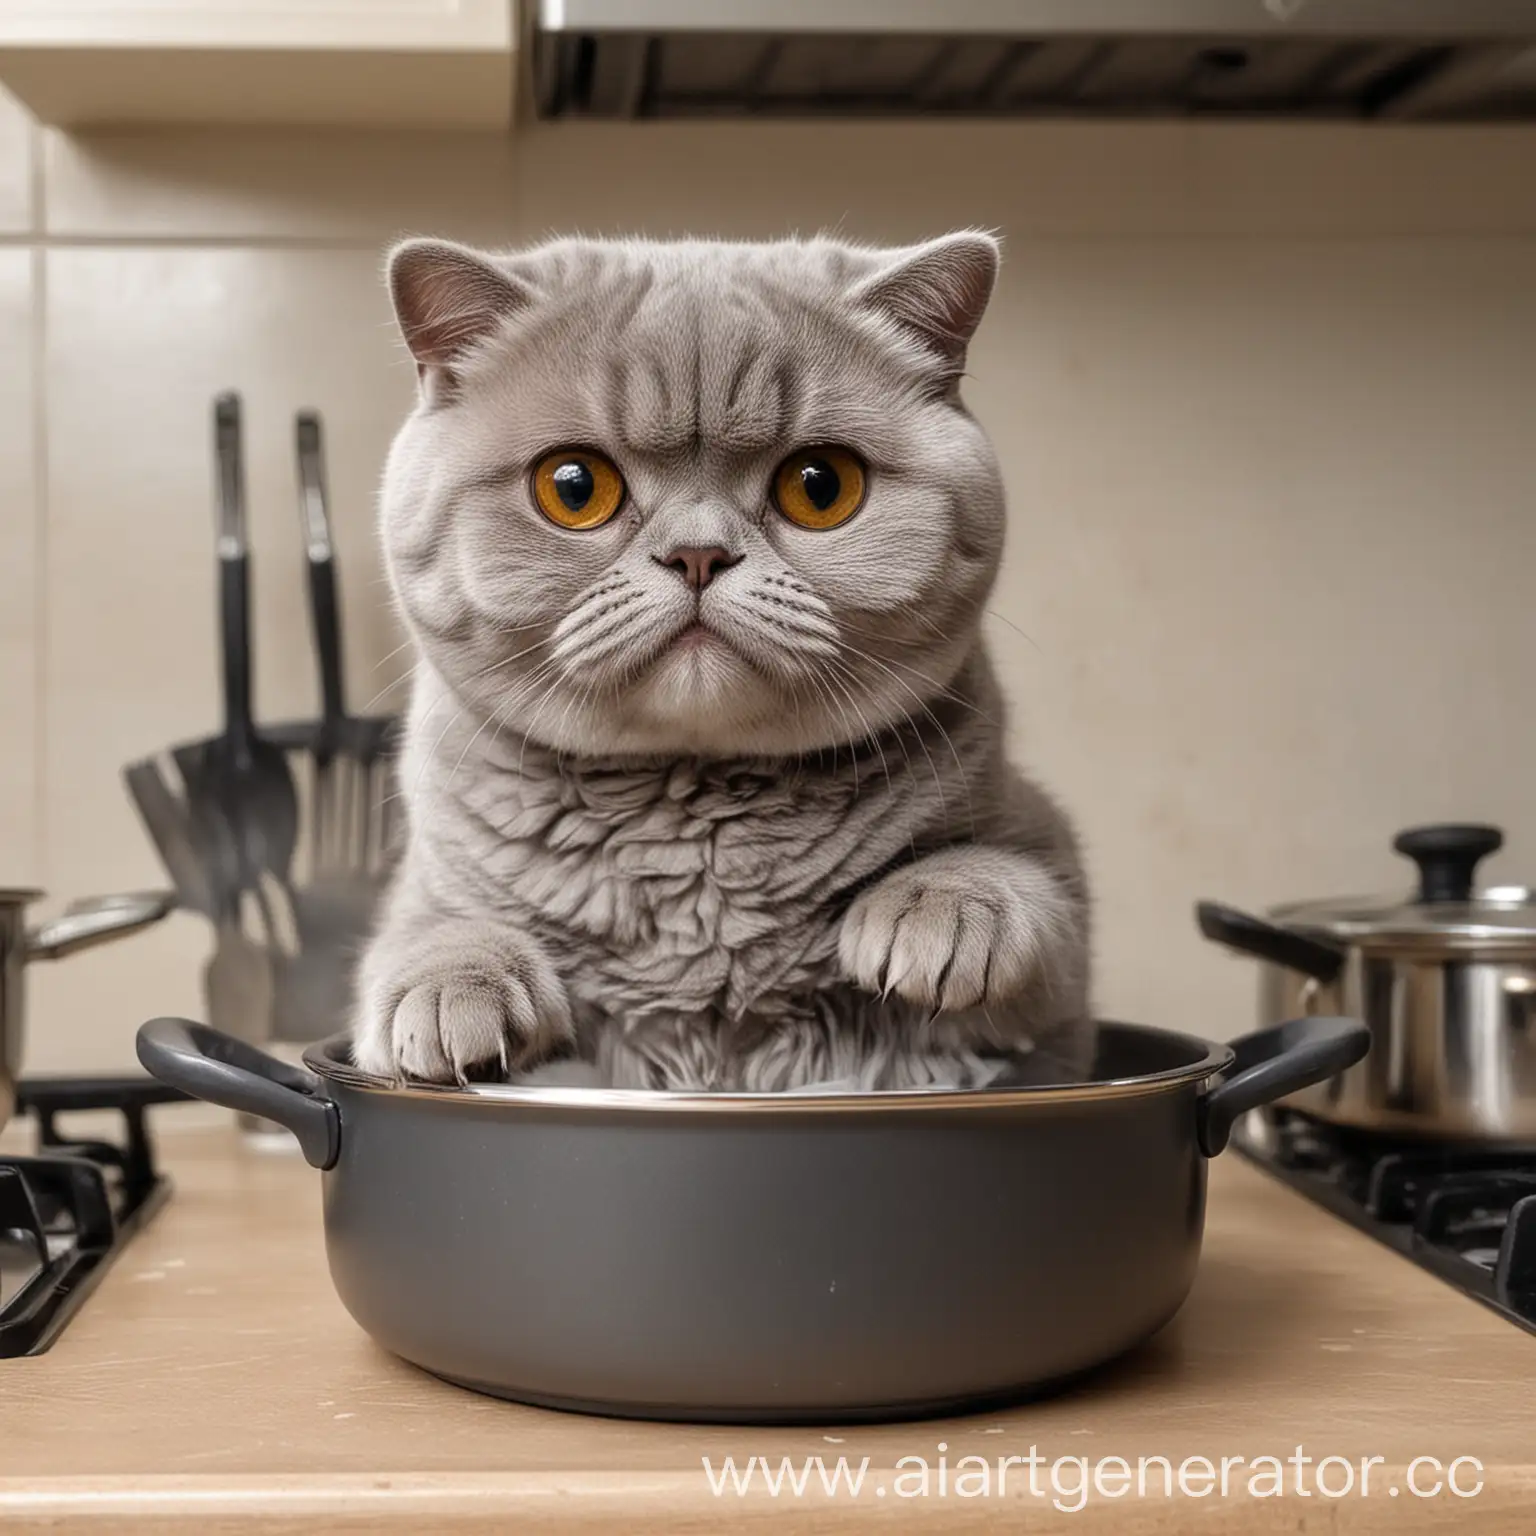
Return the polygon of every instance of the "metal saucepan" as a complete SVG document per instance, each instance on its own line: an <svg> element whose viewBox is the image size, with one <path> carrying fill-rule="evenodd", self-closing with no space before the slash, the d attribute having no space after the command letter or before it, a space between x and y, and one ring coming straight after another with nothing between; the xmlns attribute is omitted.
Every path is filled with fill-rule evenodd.
<svg viewBox="0 0 1536 1536"><path fill-rule="evenodd" d="M1359 1017L1371 1031L1369 1059L1335 1079L1292 1095L1287 1104L1325 1121L1371 1131L1492 1143L1536 1142L1536 891L1510 886L1475 890L1476 865L1503 844L1500 830L1480 824L1414 828L1397 836L1393 847L1419 866L1418 890L1408 897L1315 900L1278 907L1262 919L1209 902L1198 906L1199 926L1210 939L1261 961L1259 1023L1313 1013Z"/></svg>
<svg viewBox="0 0 1536 1536"><path fill-rule="evenodd" d="M162 919L177 903L171 893L139 893L99 897L74 903L65 914L29 932L24 921L25 908L42 893L28 889L0 889L0 1127L4 1126L14 1108L16 1082L20 1074L24 1029L23 967L28 961L57 959L146 927Z"/></svg>
<svg viewBox="0 0 1536 1536"><path fill-rule="evenodd" d="M302 1071L199 1024L160 1018L139 1029L138 1058L155 1077L190 1094L282 1123L324 1175L324 1218L332 1279L352 1317L388 1350L456 1384L518 1401L626 1416L751 1422L857 1420L947 1412L1040 1391L1102 1363L1149 1337L1179 1310L1196 1271L1203 1226L1207 1158L1221 1151L1236 1116L1359 1061L1368 1044L1360 1024L1313 1017L1259 1032L1228 1046L1133 1024L1103 1024L1093 1081L1070 1086L812 1095L695 1094L503 1085L398 1087L351 1067L345 1036L310 1048Z"/></svg>

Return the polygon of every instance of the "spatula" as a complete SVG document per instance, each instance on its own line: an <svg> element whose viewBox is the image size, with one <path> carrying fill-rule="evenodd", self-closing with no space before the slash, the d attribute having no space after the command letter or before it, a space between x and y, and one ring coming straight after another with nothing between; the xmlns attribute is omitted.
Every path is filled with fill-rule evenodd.
<svg viewBox="0 0 1536 1536"><path fill-rule="evenodd" d="M311 880L293 893L300 936L299 952L284 969L277 1013L279 1030L294 1038L311 1039L338 1029L349 1007L352 968L366 936L380 892L380 878L369 853L377 794L375 772L384 752L385 736L378 721L349 716L345 702L339 602L325 480L321 423L317 412L299 412L295 422L300 518L306 548L312 628L321 693L321 717L312 743Z"/></svg>
<svg viewBox="0 0 1536 1536"><path fill-rule="evenodd" d="M186 749L177 752L177 763L187 784L194 819L218 842L213 832L219 822L227 831L233 865L226 870L220 910L227 916L241 891L259 890L262 871L287 882L298 830L298 803L284 752L258 734L252 717L248 555L239 397L227 392L215 401L215 446L218 471L218 560L225 730L198 750Z"/></svg>

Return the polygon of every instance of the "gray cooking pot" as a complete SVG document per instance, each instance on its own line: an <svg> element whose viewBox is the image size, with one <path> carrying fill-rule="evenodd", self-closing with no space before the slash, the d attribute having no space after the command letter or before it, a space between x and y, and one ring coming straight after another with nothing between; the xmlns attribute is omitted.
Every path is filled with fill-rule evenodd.
<svg viewBox="0 0 1536 1536"><path fill-rule="evenodd" d="M15 1106L15 1085L20 1074L24 1035L24 966L30 961L58 959L144 928L162 919L177 904L170 893L135 893L91 898L75 902L63 915L29 932L25 923L25 908L42 894L32 889L0 888L0 1127L4 1126Z"/></svg>
<svg viewBox="0 0 1536 1536"><path fill-rule="evenodd" d="M1375 1132L1493 1143L1536 1142L1536 893L1521 887L1475 888L1476 865L1503 844L1499 829L1480 825L1443 825L1412 829L1397 836L1393 847L1418 866L1418 889L1407 896L1332 899L1287 904L1259 918L1213 903L1201 903L1197 917L1207 938L1261 961L1259 1023L1313 1013L1359 1017L1371 1031L1369 1059L1338 1077L1290 1096L1286 1104L1325 1121Z"/></svg>
<svg viewBox="0 0 1536 1536"><path fill-rule="evenodd" d="M1203 1226L1206 1159L1223 1149L1235 1116L1357 1062L1368 1044L1362 1026L1346 1019L1302 1019L1223 1045L1153 1028L1105 1023L1093 1082L1070 1086L812 1096L644 1092L496 1085L400 1087L351 1067L344 1036L310 1048L302 1071L200 1024L163 1017L139 1029L138 1058L155 1077L189 1094L282 1123L324 1175L324 1222L332 1278L349 1313L386 1349L460 1386L536 1404L629 1416L748 1422L856 1420L949 1412L1044 1389L1112 1358L1151 1335L1179 1310L1195 1273Z"/></svg>

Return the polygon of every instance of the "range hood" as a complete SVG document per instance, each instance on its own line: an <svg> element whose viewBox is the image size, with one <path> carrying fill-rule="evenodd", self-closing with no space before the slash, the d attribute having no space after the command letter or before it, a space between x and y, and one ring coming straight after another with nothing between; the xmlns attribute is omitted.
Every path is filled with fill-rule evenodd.
<svg viewBox="0 0 1536 1536"><path fill-rule="evenodd" d="M644 118L862 116L1211 116L1452 120L1536 119L1536 0L540 0L531 35L537 111L544 117Z"/></svg>

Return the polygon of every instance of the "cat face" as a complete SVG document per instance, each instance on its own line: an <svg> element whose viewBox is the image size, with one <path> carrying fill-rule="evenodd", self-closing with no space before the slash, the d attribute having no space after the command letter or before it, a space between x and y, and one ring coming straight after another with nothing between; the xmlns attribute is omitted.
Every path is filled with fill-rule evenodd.
<svg viewBox="0 0 1536 1536"><path fill-rule="evenodd" d="M993 287L998 251L989 236L962 233L916 248L882 252L823 240L756 245L567 241L495 258L436 241L410 241L392 254L388 276L402 331L417 363L422 397L392 447L381 500L385 551L397 598L428 663L455 695L508 730L574 754L790 754L854 741L921 710L949 682L971 646L1002 549L1004 503L993 449L957 397L965 350Z"/></svg>

